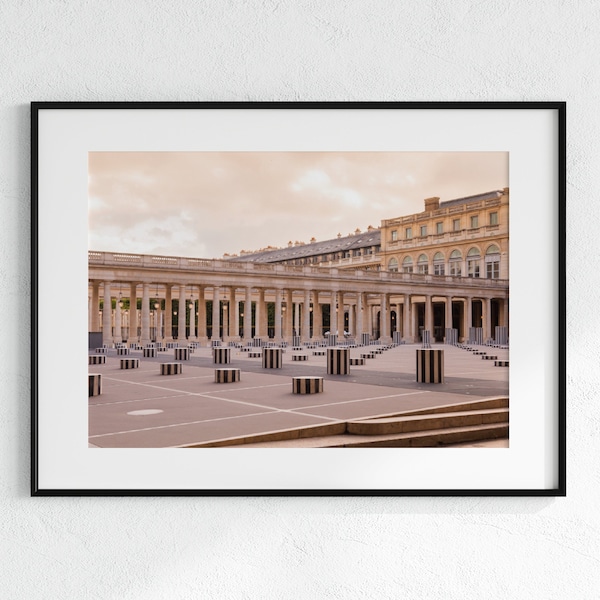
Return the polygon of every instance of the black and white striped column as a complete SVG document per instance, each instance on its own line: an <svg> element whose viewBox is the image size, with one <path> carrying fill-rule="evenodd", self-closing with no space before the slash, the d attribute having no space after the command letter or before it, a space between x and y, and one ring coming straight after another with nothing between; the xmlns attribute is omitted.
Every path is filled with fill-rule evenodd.
<svg viewBox="0 0 600 600"><path fill-rule="evenodd" d="M503 345L508 345L508 328L505 326L495 326L495 340L496 344Z"/></svg>
<svg viewBox="0 0 600 600"><path fill-rule="evenodd" d="M361 345L366 346L368 346L370 343L370 334L368 333L361 333Z"/></svg>
<svg viewBox="0 0 600 600"><path fill-rule="evenodd" d="M497 367L509 367L509 361L507 360L497 360L495 361L494 362L494 366Z"/></svg>
<svg viewBox="0 0 600 600"><path fill-rule="evenodd" d="M353 365L361 366L365 364L365 358L350 358L350 363L351 367Z"/></svg>
<svg viewBox="0 0 600 600"><path fill-rule="evenodd" d="M101 395L101 374L89 374L89 397Z"/></svg>
<svg viewBox="0 0 600 600"><path fill-rule="evenodd" d="M130 349L125 347L120 347L118 348L117 349L117 354L118 356L122 356L129 355L130 353Z"/></svg>
<svg viewBox="0 0 600 600"><path fill-rule="evenodd" d="M330 333L328 336L327 346L336 346L337 344L338 336L339 335Z"/></svg>
<svg viewBox="0 0 600 600"><path fill-rule="evenodd" d="M135 358L128 358L124 359L120 359L120 368L123 369L132 369L139 368L139 359Z"/></svg>
<svg viewBox="0 0 600 600"><path fill-rule="evenodd" d="M327 373L335 375L348 375L350 372L350 349L346 348L327 348Z"/></svg>
<svg viewBox="0 0 600 600"><path fill-rule="evenodd" d="M308 394L323 393L323 377L307 376L292 377L292 394Z"/></svg>
<svg viewBox="0 0 600 600"><path fill-rule="evenodd" d="M445 343L448 345L457 345L458 341L458 330L453 328L446 328L445 331Z"/></svg>
<svg viewBox="0 0 600 600"><path fill-rule="evenodd" d="M444 350L420 349L416 349L416 381L420 383L443 383L444 379Z"/></svg>
<svg viewBox="0 0 600 600"><path fill-rule="evenodd" d="M263 348L262 353L262 364L263 368L282 368L282 356L283 352L281 348Z"/></svg>
<svg viewBox="0 0 600 600"><path fill-rule="evenodd" d="M241 370L238 368L216 368L215 371L215 383L228 383L239 382L241 379Z"/></svg>
<svg viewBox="0 0 600 600"><path fill-rule="evenodd" d="M307 361L308 359L308 355L306 354L298 354L296 355L292 355L292 361Z"/></svg>
<svg viewBox="0 0 600 600"><path fill-rule="evenodd" d="M182 373L182 363L161 363L160 368L161 375L174 375Z"/></svg>
<svg viewBox="0 0 600 600"><path fill-rule="evenodd" d="M483 345L483 328L479 327L469 327L469 343L474 344Z"/></svg>
<svg viewBox="0 0 600 600"><path fill-rule="evenodd" d="M106 356L104 355L89 355L88 360L89 358L88 363L89 365L98 364L105 364L106 362Z"/></svg>
<svg viewBox="0 0 600 600"><path fill-rule="evenodd" d="M214 364L230 364L231 360L231 352L230 348L220 347L213 347L213 360Z"/></svg>
<svg viewBox="0 0 600 600"><path fill-rule="evenodd" d="M143 351L143 357L146 358L155 358L156 356L156 352L157 352L156 348L144 348Z"/></svg>
<svg viewBox="0 0 600 600"><path fill-rule="evenodd" d="M187 348L174 348L174 356L175 360L189 360L190 356L189 349Z"/></svg>
<svg viewBox="0 0 600 600"><path fill-rule="evenodd" d="M431 348L431 332L428 330L423 330L422 333L422 348L426 349Z"/></svg>

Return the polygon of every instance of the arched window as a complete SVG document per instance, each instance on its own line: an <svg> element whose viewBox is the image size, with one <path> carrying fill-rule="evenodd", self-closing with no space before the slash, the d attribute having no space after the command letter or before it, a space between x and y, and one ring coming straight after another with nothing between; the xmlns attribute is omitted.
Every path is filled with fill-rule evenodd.
<svg viewBox="0 0 600 600"><path fill-rule="evenodd" d="M428 260L427 255L423 254L419 256L417 263L417 272L421 274L428 274Z"/></svg>
<svg viewBox="0 0 600 600"><path fill-rule="evenodd" d="M486 269L486 278L496 279L500 277L500 250L498 246L494 244L490 245L486 251L485 259Z"/></svg>
<svg viewBox="0 0 600 600"><path fill-rule="evenodd" d="M444 257L441 252L438 252L433 256L434 275L439 275L443 276L445 273L445 268Z"/></svg>
<svg viewBox="0 0 600 600"><path fill-rule="evenodd" d="M409 256L408 256L404 258L402 265L402 269L403 273L413 273L413 262L411 257Z"/></svg>
<svg viewBox="0 0 600 600"><path fill-rule="evenodd" d="M398 272L399 268L399 264L397 259L395 258L391 258L388 264L388 270L392 272Z"/></svg>
<svg viewBox="0 0 600 600"><path fill-rule="evenodd" d="M475 248L471 248L467 254L467 276L473 278L480 278L480 260L481 258L479 249Z"/></svg>
<svg viewBox="0 0 600 600"><path fill-rule="evenodd" d="M451 252L449 259L449 268L451 276L456 276L460 277L462 272L462 256L459 250L455 250Z"/></svg>

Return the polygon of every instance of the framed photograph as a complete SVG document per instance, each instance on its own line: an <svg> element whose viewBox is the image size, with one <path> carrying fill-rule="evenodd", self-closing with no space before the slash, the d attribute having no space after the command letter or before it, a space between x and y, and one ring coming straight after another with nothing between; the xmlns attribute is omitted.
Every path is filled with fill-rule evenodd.
<svg viewBox="0 0 600 600"><path fill-rule="evenodd" d="M565 302L566 107L564 102L416 103L33 103L32 108L32 495L240 495L557 496L566 494Z"/></svg>

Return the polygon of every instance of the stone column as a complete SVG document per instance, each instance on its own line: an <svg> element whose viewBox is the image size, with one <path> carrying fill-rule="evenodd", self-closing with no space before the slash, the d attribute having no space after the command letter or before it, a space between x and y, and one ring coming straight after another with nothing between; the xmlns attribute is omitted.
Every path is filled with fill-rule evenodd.
<svg viewBox="0 0 600 600"><path fill-rule="evenodd" d="M446 299L446 305L445 324L445 328L448 329L452 329L453 327L452 312L452 296L447 296Z"/></svg>
<svg viewBox="0 0 600 600"><path fill-rule="evenodd" d="M173 317L172 294L172 286L169 284L165 284L165 310L164 327L165 331L164 334L164 338L165 342L172 342L173 340L172 327L173 329L173 322L172 317Z"/></svg>
<svg viewBox="0 0 600 600"><path fill-rule="evenodd" d="M246 342L252 340L252 288L247 286L245 290L244 311L243 323L244 331L244 341Z"/></svg>
<svg viewBox="0 0 600 600"><path fill-rule="evenodd" d="M149 295L150 284L146 283L143 283L143 288L141 308L141 332L140 341L142 345L150 344L150 332Z"/></svg>
<svg viewBox="0 0 600 600"><path fill-rule="evenodd" d="M330 298L330 319L329 330L331 334L335 334L337 326L337 312L336 308L337 300L337 292L332 290Z"/></svg>
<svg viewBox="0 0 600 600"><path fill-rule="evenodd" d="M204 342L207 341L206 308L205 288L201 286L199 287L198 310L198 331L197 335L199 340Z"/></svg>
<svg viewBox="0 0 600 600"><path fill-rule="evenodd" d="M293 291L290 289L284 291L284 294L286 306L285 317L283 325L284 325L282 335L286 341L291 341L291 337L293 332Z"/></svg>
<svg viewBox="0 0 600 600"><path fill-rule="evenodd" d="M413 343L414 339L411 332L411 302L409 293L404 295L403 312L403 338L405 342L409 343Z"/></svg>
<svg viewBox="0 0 600 600"><path fill-rule="evenodd" d="M190 325L189 334L189 341L197 341L196 328L196 304L192 297L191 297L189 301L186 300L186 303L189 309L189 321ZM192 294L193 297L193 291Z"/></svg>
<svg viewBox="0 0 600 600"><path fill-rule="evenodd" d="M275 301L275 309L274 313L275 319L275 328L274 341L278 342L282 341L282 290L278 288L275 290L276 294Z"/></svg>
<svg viewBox="0 0 600 600"><path fill-rule="evenodd" d="M314 294L313 307L313 338L322 339L323 335L323 319L322 306L319 301L319 292L315 290Z"/></svg>
<svg viewBox="0 0 600 600"><path fill-rule="evenodd" d="M469 340L469 330L473 325L473 307L472 303L473 299L469 296L466 300L467 305L466 309L465 330L465 339Z"/></svg>
<svg viewBox="0 0 600 600"><path fill-rule="evenodd" d="M259 292L258 301L255 306L255 336L266 340L268 333L268 313L265 298L265 289L260 287Z"/></svg>
<svg viewBox="0 0 600 600"><path fill-rule="evenodd" d="M355 304L351 303L348 306L348 331L350 335L350 336L355 337L356 335L355 328L354 330L355 325L354 312L354 305Z"/></svg>
<svg viewBox="0 0 600 600"><path fill-rule="evenodd" d="M186 342L186 322L187 310L185 294L186 290L186 286L183 284L179 284L178 296L179 300L178 321L178 342L180 345Z"/></svg>
<svg viewBox="0 0 600 600"><path fill-rule="evenodd" d="M344 331L345 311L344 296L343 292L338 292L337 297L338 302L337 303L338 308L337 311L337 324L336 329L338 333L338 343L344 339Z"/></svg>
<svg viewBox="0 0 600 600"><path fill-rule="evenodd" d="M304 296L304 300L302 310L303 323L301 328L302 340L304 342L309 342L311 337L310 332L310 291L305 289Z"/></svg>
<svg viewBox="0 0 600 600"><path fill-rule="evenodd" d="M373 332L373 321L372 306L368 302L368 295L365 298L365 308L366 324L365 322L366 332L370 335L372 340Z"/></svg>
<svg viewBox="0 0 600 600"><path fill-rule="evenodd" d="M483 316L482 324L483 328L483 341L484 343L493 337L491 329L491 298L485 298L482 300Z"/></svg>
<svg viewBox="0 0 600 600"><path fill-rule="evenodd" d="M212 316L212 335L211 339L216 340L220 339L220 291L219 287L215 286L213 287Z"/></svg>
<svg viewBox="0 0 600 600"><path fill-rule="evenodd" d="M93 281L92 284L91 311L91 331L97 332L100 330L99 307L99 281Z"/></svg>
<svg viewBox="0 0 600 600"><path fill-rule="evenodd" d="M120 302L120 298L116 298L115 313L115 319L114 338L116 342L122 342L122 333L121 328L122 320L121 307L119 306Z"/></svg>
<svg viewBox="0 0 600 600"><path fill-rule="evenodd" d="M380 307L380 337L383 341L387 341L389 337L388 312L388 298L386 293L381 294Z"/></svg>
<svg viewBox="0 0 600 600"><path fill-rule="evenodd" d="M356 333L357 343L361 343L361 334L365 333L364 328L364 311L363 298L364 294L360 291L357 295L356 312Z"/></svg>
<svg viewBox="0 0 600 600"><path fill-rule="evenodd" d="M424 329L430 331L432 342L433 340L433 315L432 296L426 294L425 299L425 318Z"/></svg>
<svg viewBox="0 0 600 600"><path fill-rule="evenodd" d="M300 319L300 304L301 303L297 302L294 305L294 335L299 336L301 332Z"/></svg>
<svg viewBox="0 0 600 600"><path fill-rule="evenodd" d="M104 281L103 309L102 322L103 322L102 329L102 336L103 344L111 345L113 343L112 328L112 307L111 286L110 282Z"/></svg>
<svg viewBox="0 0 600 600"><path fill-rule="evenodd" d="M235 294L236 289L233 286L230 290L229 315L229 337L236 341L239 337L239 306Z"/></svg>
<svg viewBox="0 0 600 600"><path fill-rule="evenodd" d="M132 282L130 286L129 301L129 341L134 342L139 341L138 332L138 322L137 299L137 284Z"/></svg>

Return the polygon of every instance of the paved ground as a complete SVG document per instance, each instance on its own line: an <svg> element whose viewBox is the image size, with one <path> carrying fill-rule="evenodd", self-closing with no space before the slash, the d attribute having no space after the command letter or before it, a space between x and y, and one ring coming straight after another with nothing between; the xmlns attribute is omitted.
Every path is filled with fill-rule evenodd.
<svg viewBox="0 0 600 600"><path fill-rule="evenodd" d="M142 358L142 351L131 351L130 358L140 358L140 369L122 370L115 350L109 350L105 365L89 365L89 373L102 373L102 395L89 398L89 443L98 447L170 447L292 428L374 416L508 394L508 368L494 367L494 360L484 360L470 352L449 346L434 346L445 351L445 384L417 384L415 378L415 345L405 345L389 350L366 362L365 366L353 366L349 376L335 376L326 374L326 356L313 356L311 349L302 351L310 356L307 362L292 362L290 348L283 356L283 369L263 369L261 358L248 358L247 353L232 348L232 363L225 366L241 368L241 382L229 384L215 384L211 349L197 348L188 361L183 361L183 374L172 376L161 376L159 362L175 362L173 350L161 353L154 359ZM291 377L297 375L316 375L324 377L324 393L312 395L292 395ZM508 350L481 349L504 360L508 359ZM351 357L359 357L365 348L351 350Z"/></svg>

